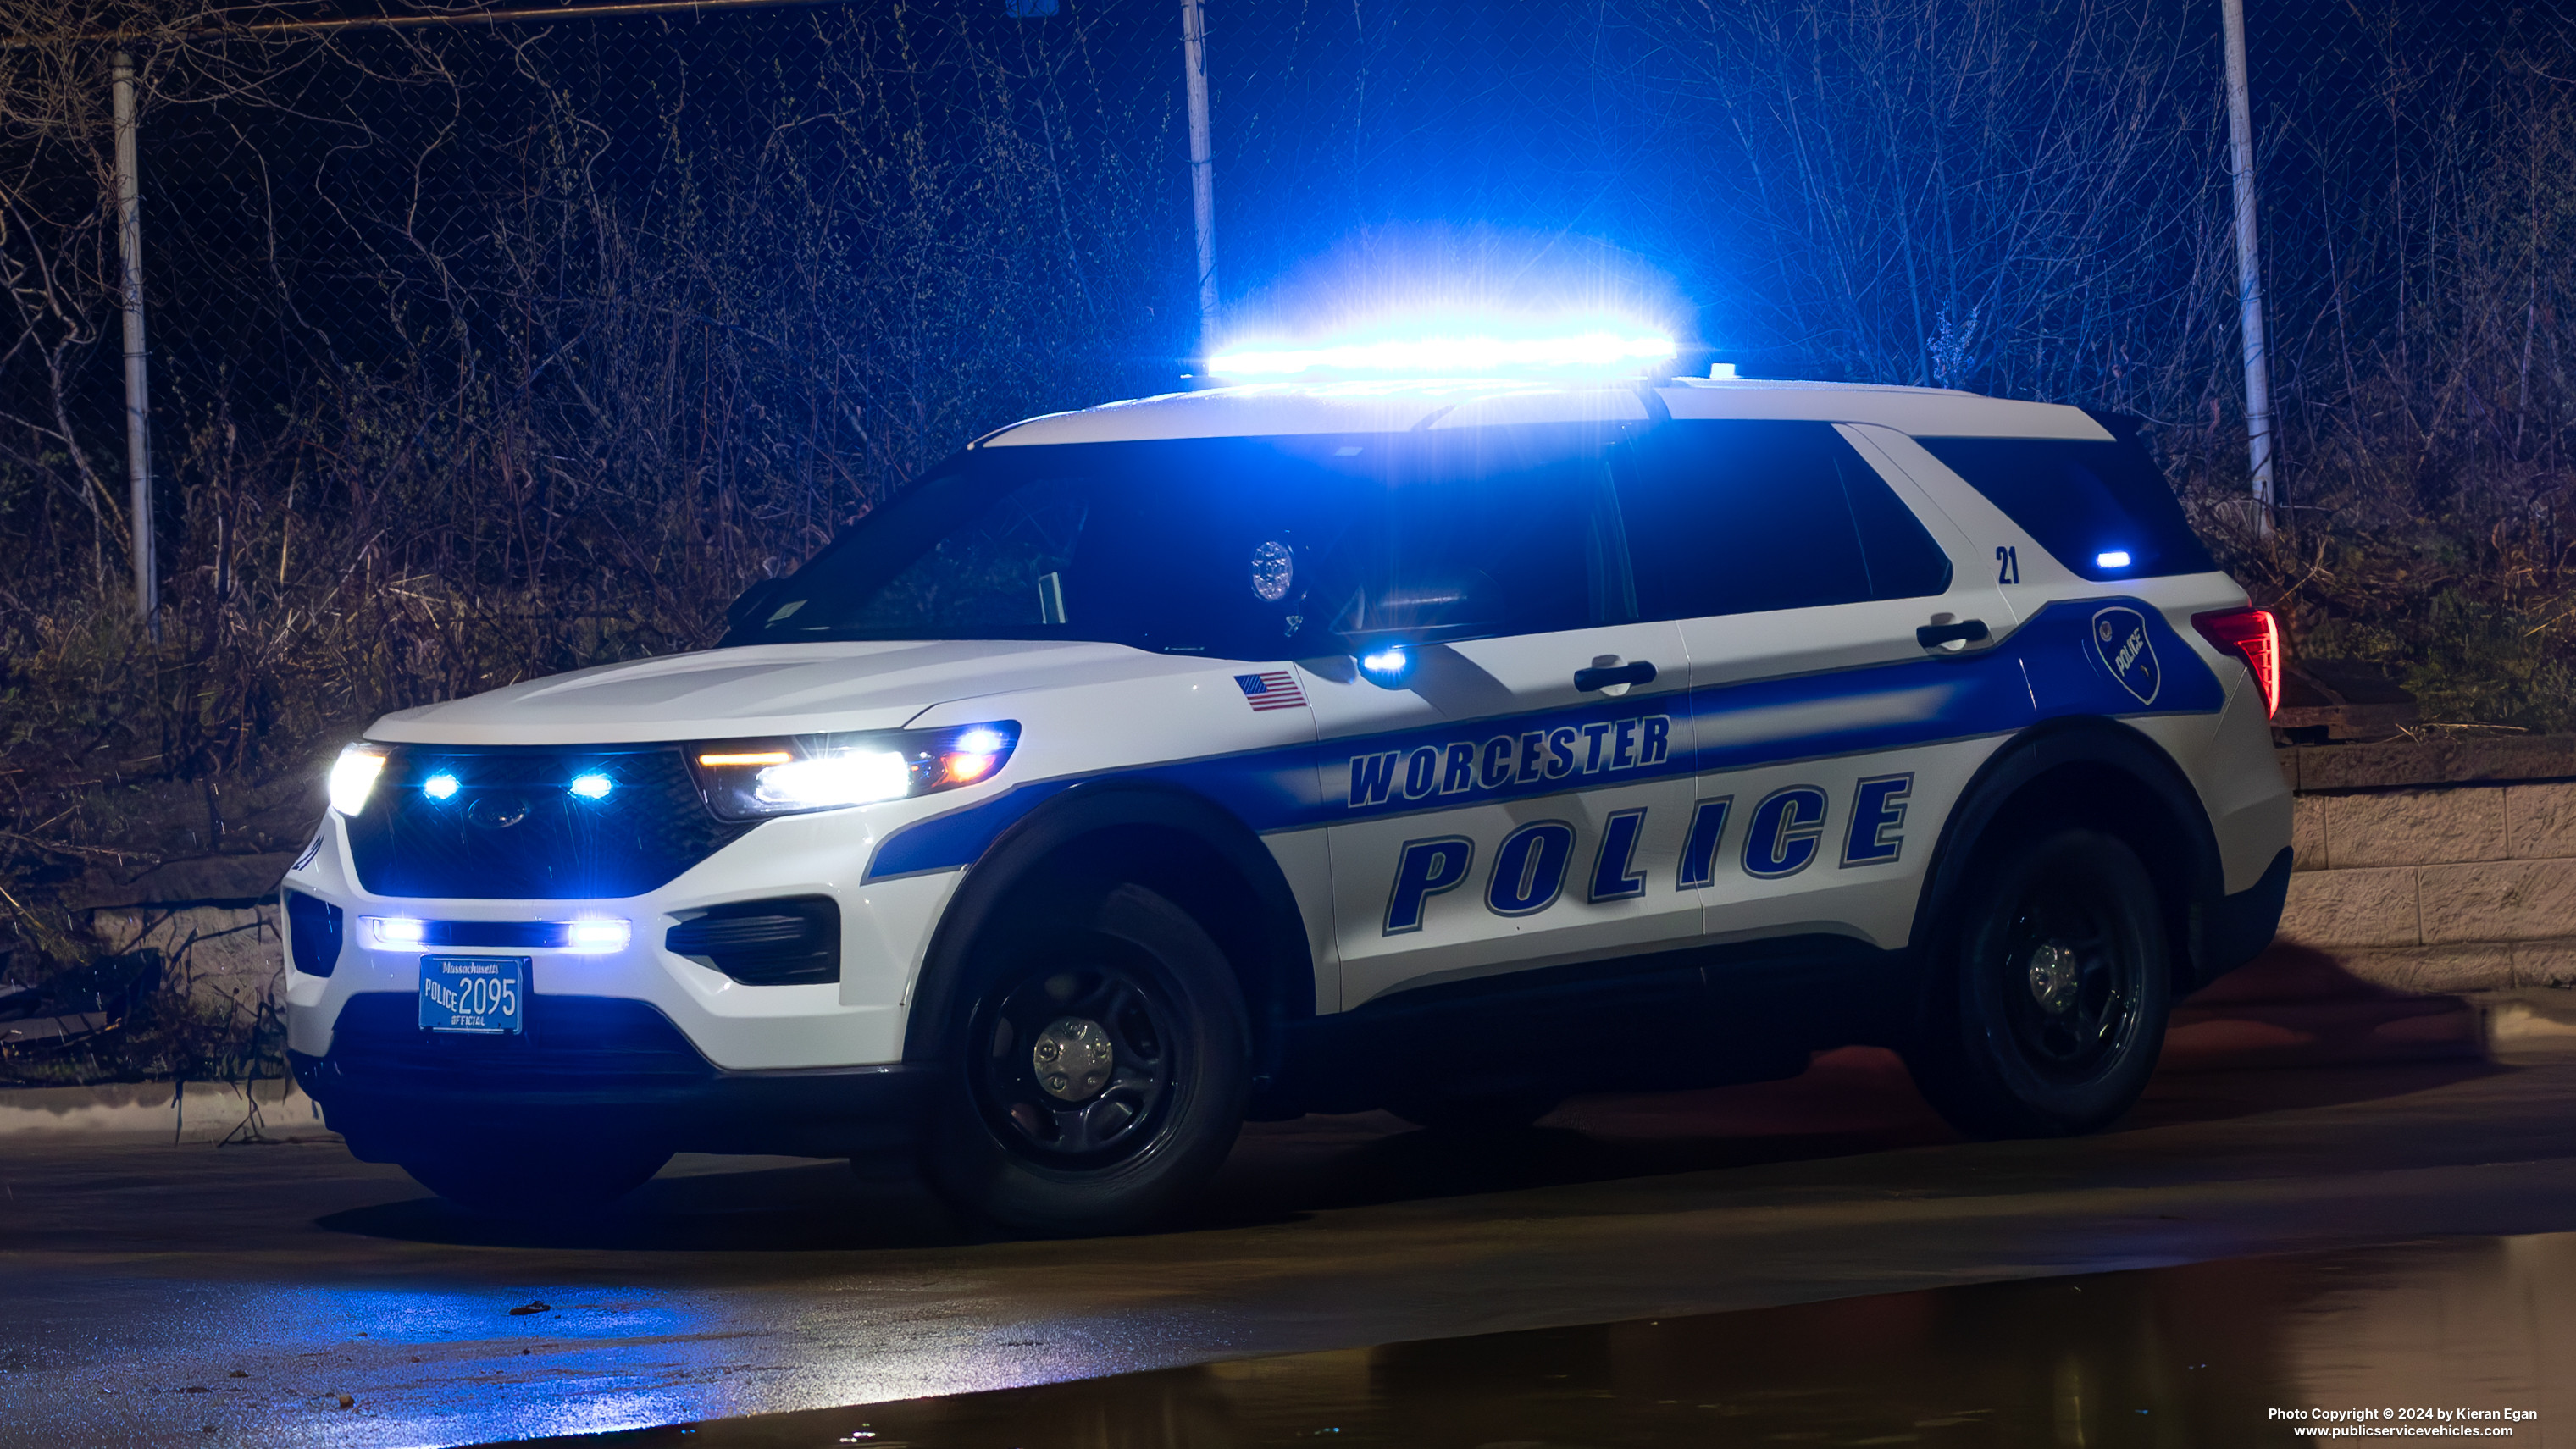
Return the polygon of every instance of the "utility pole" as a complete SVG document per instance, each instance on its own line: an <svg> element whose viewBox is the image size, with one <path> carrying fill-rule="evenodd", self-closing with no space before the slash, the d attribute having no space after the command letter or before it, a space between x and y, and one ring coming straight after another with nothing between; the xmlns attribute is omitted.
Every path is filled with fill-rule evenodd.
<svg viewBox="0 0 2576 1449"><path fill-rule="evenodd" d="M2222 0L2231 163L2252 490L2258 536L2269 537L2274 525L2274 423L2269 392L2268 355L2259 263L2254 166L2243 0Z"/></svg>
<svg viewBox="0 0 2576 1449"><path fill-rule="evenodd" d="M1205 29L1203 0L1182 0L1184 54L1193 206L1196 231L1200 325L1199 351L1202 362L1216 344L1218 297L1215 266L1212 166L1208 89L1205 65Z"/></svg>
<svg viewBox="0 0 2576 1449"><path fill-rule="evenodd" d="M137 162L137 124L133 61L127 51L114 54L112 74L117 231L122 268L122 305L132 554L137 613L151 637L158 642L157 583L153 530L148 393Z"/></svg>

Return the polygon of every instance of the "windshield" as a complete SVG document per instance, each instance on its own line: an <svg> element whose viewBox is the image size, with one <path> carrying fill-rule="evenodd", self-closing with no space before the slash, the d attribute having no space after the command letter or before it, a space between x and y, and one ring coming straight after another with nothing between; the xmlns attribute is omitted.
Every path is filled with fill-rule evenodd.
<svg viewBox="0 0 2576 1449"><path fill-rule="evenodd" d="M830 640L995 639L1102 640L1160 652L1265 660L1341 651L1351 638L1399 632L1418 638L1535 631L1634 617L1634 597L1597 429L1529 428L1422 434L1217 439L981 449L961 456L869 515L788 579L727 634L724 645Z"/></svg>

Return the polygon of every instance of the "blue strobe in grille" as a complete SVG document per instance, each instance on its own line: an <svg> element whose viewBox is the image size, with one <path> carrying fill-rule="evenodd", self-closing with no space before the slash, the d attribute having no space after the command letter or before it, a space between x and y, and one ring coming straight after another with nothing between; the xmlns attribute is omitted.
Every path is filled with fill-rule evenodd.
<svg viewBox="0 0 2576 1449"><path fill-rule="evenodd" d="M624 751L533 748L475 750L414 746L395 746L365 810L346 821L356 868L364 888L379 895L492 899L581 899L631 896L660 886L753 827L717 821L707 809L677 745L654 745Z"/></svg>

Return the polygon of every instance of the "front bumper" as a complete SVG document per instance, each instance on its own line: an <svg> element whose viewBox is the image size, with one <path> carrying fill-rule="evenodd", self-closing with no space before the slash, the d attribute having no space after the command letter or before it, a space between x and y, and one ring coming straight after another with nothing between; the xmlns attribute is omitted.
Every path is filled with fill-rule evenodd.
<svg viewBox="0 0 2576 1449"><path fill-rule="evenodd" d="M290 1049L316 1059L345 1055L337 1039L344 1008L380 993L416 998L422 955L497 954L527 958L533 1011L551 999L601 998L646 1005L704 1061L729 1074L856 1067L900 1062L911 980L959 873L947 872L862 884L879 825L869 812L839 812L769 822L650 893L618 899L557 900L397 897L367 891L355 876L339 820L327 819L321 844L284 880L285 887L342 910L346 924L336 962L326 974L309 974L289 960L284 992ZM751 985L667 948L671 928L703 911L743 903L815 895L836 900L841 924L839 980L796 984ZM632 935L623 949L593 952L529 945L391 946L371 938L359 923L370 915L506 931L530 923L583 919L626 920Z"/></svg>
<svg viewBox="0 0 2576 1449"><path fill-rule="evenodd" d="M843 1156L901 1145L913 1134L918 1069L904 1064L903 1029L913 974L956 873L861 885L885 810L793 817L767 823L645 895L592 901L398 897L368 891L356 876L340 818L327 816L322 841L285 879L285 886L343 911L343 941L327 974L308 973L288 954L284 996L290 1060L299 1080L360 1158L387 1162L434 1138L570 1142L605 1137L681 1151ZM667 934L681 921L729 903L823 895L837 900L841 929L839 980L755 986L667 948ZM514 1037L425 1032L419 1025L420 963L424 955L509 955L527 960L524 1030ZM589 952L538 945L387 946L360 927L367 916L451 923L498 941L526 923L609 918L632 923L623 949Z"/></svg>
<svg viewBox="0 0 2576 1449"><path fill-rule="evenodd" d="M613 997L531 994L523 1034L508 1037L425 1033L417 1028L417 999L408 992L368 991L344 1000L328 1054L288 1053L298 1080L362 1161L400 1161L409 1146L435 1136L641 1141L669 1151L845 1156L900 1147L912 1140L924 1071L910 1064L780 1070L724 1070L708 1060L664 1013L646 1001Z"/></svg>

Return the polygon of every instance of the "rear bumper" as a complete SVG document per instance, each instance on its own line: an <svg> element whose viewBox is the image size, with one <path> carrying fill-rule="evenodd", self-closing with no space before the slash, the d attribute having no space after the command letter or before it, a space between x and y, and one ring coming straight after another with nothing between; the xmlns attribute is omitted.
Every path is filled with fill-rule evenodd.
<svg viewBox="0 0 2576 1449"><path fill-rule="evenodd" d="M520 1036L435 1035L418 1029L416 999L409 993L375 991L351 995L342 1006L327 1056L288 1053L298 1080L361 1160L398 1161L413 1144L464 1134L569 1142L612 1136L675 1151L843 1156L902 1147L913 1137L925 1072L911 1064L788 1070L727 1070L710 1063L667 1016L648 1002L616 997L531 994Z"/></svg>
<svg viewBox="0 0 2576 1449"><path fill-rule="evenodd" d="M2293 852L2284 846L2255 884L2244 891L2218 897L2202 914L2201 929L2200 985L2247 963L2269 946L2278 929L2293 868Z"/></svg>

